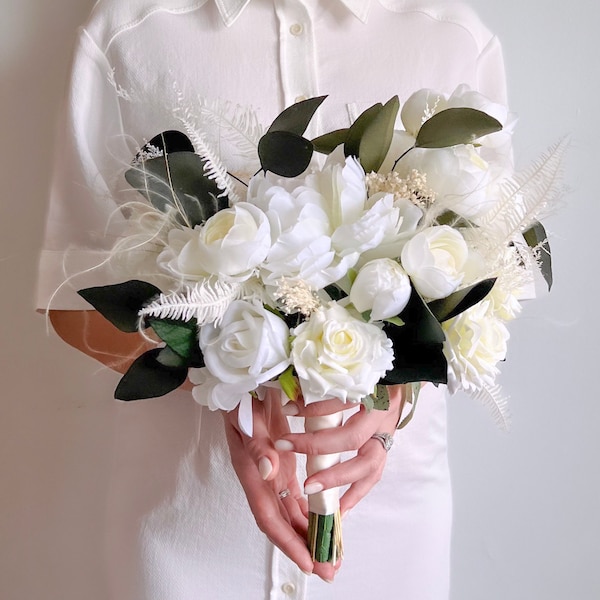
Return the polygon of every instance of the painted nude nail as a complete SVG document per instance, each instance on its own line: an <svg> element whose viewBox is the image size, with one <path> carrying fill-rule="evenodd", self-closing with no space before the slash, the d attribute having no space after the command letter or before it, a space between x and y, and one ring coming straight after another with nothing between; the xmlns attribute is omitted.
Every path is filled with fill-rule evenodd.
<svg viewBox="0 0 600 600"><path fill-rule="evenodd" d="M317 482L306 485L304 488L304 491L306 495L310 495L315 494L321 492L324 488L324 486L320 483Z"/></svg>
<svg viewBox="0 0 600 600"><path fill-rule="evenodd" d="M258 464L258 469L261 476L265 481L273 469L271 461L266 457L261 457Z"/></svg>
<svg viewBox="0 0 600 600"><path fill-rule="evenodd" d="M287 440L280 439L275 442L275 448L280 451L293 451L294 449L293 443Z"/></svg>

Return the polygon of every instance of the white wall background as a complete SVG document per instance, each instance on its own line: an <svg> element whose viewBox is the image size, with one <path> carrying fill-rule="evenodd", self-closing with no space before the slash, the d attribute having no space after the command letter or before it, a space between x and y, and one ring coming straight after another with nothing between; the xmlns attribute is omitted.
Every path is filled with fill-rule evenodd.
<svg viewBox="0 0 600 600"><path fill-rule="evenodd" d="M485 21L504 42L512 109L522 117L516 138L516 159L523 165L565 133L573 135L566 180L572 190L560 212L546 223L553 234L556 284L552 294L531 304L512 329L513 339L502 382L512 396L513 430L509 435L498 432L483 408L462 397L451 400L451 456L455 490L455 526L452 600L593 600L600 597L600 542L599 395L593 384L597 370L599 328L596 313L599 267L593 242L600 223L597 176L600 155L599 78L596 65L600 50L595 24L600 12L595 0L572 0L568 9L542 0L471 0ZM115 381L109 376L87 390L95 365L52 337L46 337L42 318L31 313L38 245L42 231L55 117L62 97L75 30L93 6L93 0L0 0L0 117L1 121L0 200L0 366L2 378L0 409L0 596L5 600L72 600L62 574L71 571L74 590L78 579L87 583L91 598L107 598L93 565L99 560L102 541L90 538L83 548L79 541L89 527L86 507L78 506L76 489L103 489L109 459L101 453L103 407ZM54 507L43 490L68 483L75 490L71 502ZM80 440L81 432L93 430L98 439Z"/></svg>

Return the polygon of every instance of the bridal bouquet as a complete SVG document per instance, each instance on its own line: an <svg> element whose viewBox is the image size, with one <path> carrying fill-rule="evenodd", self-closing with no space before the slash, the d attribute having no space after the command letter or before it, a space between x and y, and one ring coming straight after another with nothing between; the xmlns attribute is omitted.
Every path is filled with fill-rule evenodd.
<svg viewBox="0 0 600 600"><path fill-rule="evenodd" d="M267 387L278 387L287 401L317 402L329 397L383 411L389 407L387 385L406 384L414 408L420 381L447 384L452 392L462 389L488 402L502 421L505 413L504 401L495 380L507 350L507 322L515 316L537 270L551 286L551 261L546 232L538 220L556 196L563 144L558 144L524 173L514 174L510 147L511 114L463 86L450 97L426 89L415 93L400 110L398 97L366 109L351 126L310 140L304 135L324 96L300 102L285 110L258 138L255 150L261 169L245 182L228 171L187 110L179 115L186 133L164 131L142 147L124 177L140 196L125 206L132 231L113 250L114 261L134 278L116 285L80 290L81 295L121 330L135 332L151 329L156 347L137 358L116 389L115 398L133 400L164 395L190 379L196 401L213 409L238 410L241 429L252 436L252 400L263 396ZM336 561L342 552L337 490L310 496L309 546L316 561ZM341 414L335 424L323 416L306 425L312 430L341 424ZM396 129L399 113L404 130Z"/></svg>

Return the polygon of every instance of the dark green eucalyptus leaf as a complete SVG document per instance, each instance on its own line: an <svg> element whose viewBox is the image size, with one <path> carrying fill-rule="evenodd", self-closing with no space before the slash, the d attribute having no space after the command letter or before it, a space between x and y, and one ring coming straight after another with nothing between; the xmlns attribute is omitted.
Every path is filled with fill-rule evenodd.
<svg viewBox="0 0 600 600"><path fill-rule="evenodd" d="M551 251L546 231L544 227L541 223L537 221L523 233L526 242L530 248L539 248L539 262L542 274L547 284L549 291L553 284L553 275Z"/></svg>
<svg viewBox="0 0 600 600"><path fill-rule="evenodd" d="M315 151L324 154L330 154L340 145L345 143L346 141L349 129L347 128L336 130L313 139L312 141Z"/></svg>
<svg viewBox="0 0 600 600"><path fill-rule="evenodd" d="M476 304L485 298L492 289L496 281L496 278L491 278L479 282L468 287L457 291L445 298L433 301L428 304L429 308L436 318L440 323L453 318Z"/></svg>
<svg viewBox="0 0 600 600"><path fill-rule="evenodd" d="M364 111L349 128L344 146L344 153L346 157L351 156L359 157L360 143L365 132L368 127L382 110L384 106L380 103L377 103Z"/></svg>
<svg viewBox="0 0 600 600"><path fill-rule="evenodd" d="M259 141L258 152L262 169L284 177L296 177L306 170L312 157L313 151L313 146L311 142L297 134L286 131L273 131L265 134Z"/></svg>
<svg viewBox="0 0 600 600"><path fill-rule="evenodd" d="M494 118L483 112L472 108L462 107L464 108L450 108L437 113L423 123L417 135L415 147L422 148L441 148L464 144L470 144L482 136L502 130L502 124Z"/></svg>
<svg viewBox="0 0 600 600"><path fill-rule="evenodd" d="M315 112L327 96L320 96L297 102L287 108L276 118L268 129L268 133L276 131L286 131L297 135L302 136L306 130Z"/></svg>
<svg viewBox="0 0 600 600"><path fill-rule="evenodd" d="M138 314L142 307L160 294L161 290L149 283L136 280L131 280L123 283L83 289L78 291L79 295L89 303L108 320L119 329L125 332L134 332L138 331L139 318Z"/></svg>
<svg viewBox="0 0 600 600"><path fill-rule="evenodd" d="M392 141L396 119L400 105L398 96L393 96L383 107L374 118L367 126L361 138L359 145L359 159L362 166L366 173L377 172L383 163L388 153Z"/></svg>
<svg viewBox="0 0 600 600"><path fill-rule="evenodd" d="M459 215L453 211L449 210L445 210L444 212L437 216L435 220L437 225L447 225L456 228L461 228L476 227L476 225L472 222Z"/></svg>
<svg viewBox="0 0 600 600"><path fill-rule="evenodd" d="M194 152L194 148L192 143L188 137L182 132L174 130L170 130L161 133L155 136L140 149L135 158L136 163L142 160L150 153L151 154L157 149L162 152L170 153L179 152Z"/></svg>
<svg viewBox="0 0 600 600"><path fill-rule="evenodd" d="M130 401L162 396L180 387L186 380L188 371L187 367L175 366L167 366L162 362L174 362L170 359L179 356L167 349L153 349L143 354L135 360L129 369L121 379L115 391L115 398L119 400Z"/></svg>
<svg viewBox="0 0 600 600"><path fill-rule="evenodd" d="M189 361L193 355L194 351L194 347L198 345L198 335L197 320L184 321L178 320L149 318L148 322L157 335L162 340L175 352L181 357Z"/></svg>
<svg viewBox="0 0 600 600"><path fill-rule="evenodd" d="M228 198L218 196L222 193L213 180L208 178L204 171L206 163L194 152L176 152L165 156L144 161L126 171L125 176L128 183L139 192L158 210L165 212L173 208L177 209L184 224L191 227L201 224L220 210L228 207Z"/></svg>

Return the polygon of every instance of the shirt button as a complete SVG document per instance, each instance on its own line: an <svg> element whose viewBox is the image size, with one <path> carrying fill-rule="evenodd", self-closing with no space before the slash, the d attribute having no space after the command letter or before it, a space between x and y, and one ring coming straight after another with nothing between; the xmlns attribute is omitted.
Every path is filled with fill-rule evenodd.
<svg viewBox="0 0 600 600"><path fill-rule="evenodd" d="M296 103L304 101L308 99L307 96L303 95L300 95L296 97L295 100Z"/></svg>
<svg viewBox="0 0 600 600"><path fill-rule="evenodd" d="M302 24L298 23L295 23L290 26L290 33L295 36L300 36L304 32L304 28Z"/></svg>
<svg viewBox="0 0 600 600"><path fill-rule="evenodd" d="M291 582L287 582L282 585L282 590L285 594L290 596L294 594L296 590L296 586L292 583Z"/></svg>

